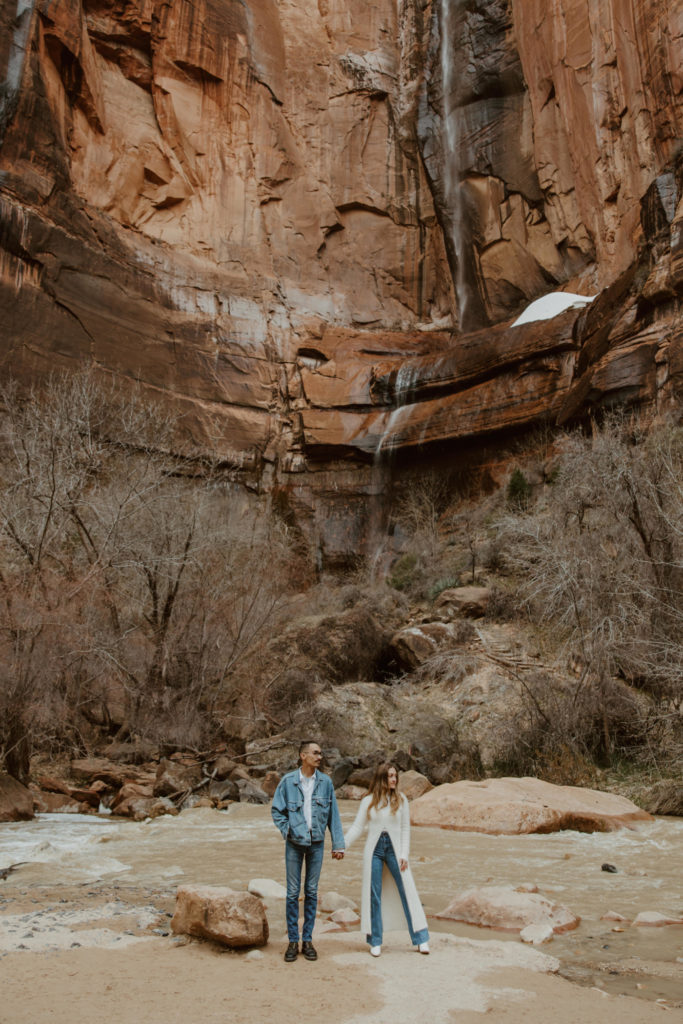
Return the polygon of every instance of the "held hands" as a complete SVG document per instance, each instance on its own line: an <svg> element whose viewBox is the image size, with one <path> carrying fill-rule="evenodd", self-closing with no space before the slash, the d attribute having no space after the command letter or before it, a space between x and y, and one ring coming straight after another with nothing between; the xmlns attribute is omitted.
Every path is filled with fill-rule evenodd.
<svg viewBox="0 0 683 1024"><path fill-rule="evenodd" d="M399 863L400 871L403 872L408 868L408 861L404 859L400 859Z"/></svg>
<svg viewBox="0 0 683 1024"><path fill-rule="evenodd" d="M342 860L344 857L344 851L342 850L332 850L332 858L336 860Z"/></svg>

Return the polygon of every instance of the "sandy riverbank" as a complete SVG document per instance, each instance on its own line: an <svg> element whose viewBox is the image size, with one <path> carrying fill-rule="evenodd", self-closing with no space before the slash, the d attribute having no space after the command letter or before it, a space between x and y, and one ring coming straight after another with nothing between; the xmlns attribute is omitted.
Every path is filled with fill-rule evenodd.
<svg viewBox="0 0 683 1024"><path fill-rule="evenodd" d="M370 959L358 933L323 935L317 942L321 958L315 963L284 964L279 942L270 943L260 958L250 959L246 953L223 952L203 942L175 946L169 938L145 938L124 949L78 948L49 952L15 952L0 960L1 1024L92 1024L92 1020L115 1021L119 1024L166 1024L180 1021L207 1024L297 1024L305 1018L350 1024L411 1024L424 1019L433 1024L476 1024L486 1018L499 1024L540 1024L551 1019L557 1024L651 1024L668 1016L659 1005L624 996L613 996L578 986L545 971L554 967L553 958L518 944L435 935L429 958L412 952L400 935L388 937L381 959Z"/></svg>

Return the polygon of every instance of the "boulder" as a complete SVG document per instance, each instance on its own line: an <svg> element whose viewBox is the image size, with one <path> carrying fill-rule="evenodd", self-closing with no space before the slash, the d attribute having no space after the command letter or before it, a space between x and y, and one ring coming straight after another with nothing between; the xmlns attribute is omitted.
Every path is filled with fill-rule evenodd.
<svg viewBox="0 0 683 1024"><path fill-rule="evenodd" d="M456 614L473 618L483 617L486 613L491 595L491 589L483 586L466 586L442 591L434 603L435 608L450 614Z"/></svg>
<svg viewBox="0 0 683 1024"><path fill-rule="evenodd" d="M249 883L247 889L252 894L266 900L271 899L286 899L287 891L283 885L272 879L264 878L254 878Z"/></svg>
<svg viewBox="0 0 683 1024"><path fill-rule="evenodd" d="M273 798L281 777L280 774L274 771L268 771L259 784L268 797Z"/></svg>
<svg viewBox="0 0 683 1024"><path fill-rule="evenodd" d="M622 915L617 912L610 910L601 916L600 920L623 923L629 920Z"/></svg>
<svg viewBox="0 0 683 1024"><path fill-rule="evenodd" d="M360 787L367 791L373 778L375 769L374 763L372 766L364 767L353 770L348 777L346 781L348 786Z"/></svg>
<svg viewBox="0 0 683 1024"><path fill-rule="evenodd" d="M441 622L429 622L403 628L393 635L389 645L391 653L401 669L407 672L413 671L440 650L462 644L462 633L454 624ZM443 593L452 593L451 590Z"/></svg>
<svg viewBox="0 0 683 1024"><path fill-rule="evenodd" d="M411 819L415 825L433 826L463 831L475 831L493 834L547 833L567 829L583 832L606 832L652 820L651 816L624 797L579 787L557 786L535 778L499 778L477 782L463 781L441 785L412 802Z"/></svg>
<svg viewBox="0 0 683 1024"><path fill-rule="evenodd" d="M177 889L175 912L171 922L171 929L176 934L185 934L211 940L233 948L266 945L269 935L269 929L265 907L261 899L249 892L239 892L226 887L198 886L182 886Z"/></svg>
<svg viewBox="0 0 683 1024"><path fill-rule="evenodd" d="M348 907L343 907L336 910L330 915L330 919L335 923L344 926L349 926L357 924L360 919L356 911Z"/></svg>
<svg viewBox="0 0 683 1024"><path fill-rule="evenodd" d="M320 910L325 913L333 913L338 910L343 909L357 910L357 904L351 899L335 891L330 891L321 897L318 905Z"/></svg>
<svg viewBox="0 0 683 1024"><path fill-rule="evenodd" d="M405 772L401 773L399 781L401 792L406 796L409 801L412 801L433 789L432 783L422 774L414 770L410 770Z"/></svg>
<svg viewBox="0 0 683 1024"><path fill-rule="evenodd" d="M121 816L130 817L134 820L138 821L167 814L178 814L178 809L169 798L161 797L153 797L152 787L133 783L126 783L120 790L111 806L112 813Z"/></svg>
<svg viewBox="0 0 683 1024"><path fill-rule="evenodd" d="M328 773L332 780L334 788L337 789L348 781L349 777L354 769L354 759L347 757L336 760L330 767Z"/></svg>
<svg viewBox="0 0 683 1024"><path fill-rule="evenodd" d="M35 813L80 813L92 810L88 806L78 802L66 794L39 790L33 791L33 801Z"/></svg>
<svg viewBox="0 0 683 1024"><path fill-rule="evenodd" d="M519 934L521 941L529 944L538 945L551 941L554 935L554 931L552 925L548 923L538 923L529 925L522 929Z"/></svg>
<svg viewBox="0 0 683 1024"><path fill-rule="evenodd" d="M226 779L237 766L235 761L234 761L226 755L220 755L214 763L212 771L215 779L220 780Z"/></svg>
<svg viewBox="0 0 683 1024"><path fill-rule="evenodd" d="M119 765L106 758L91 757L71 760L71 774L75 779L86 782L101 781L114 788L119 788L126 782L148 782L153 785L155 777L152 772L130 765Z"/></svg>
<svg viewBox="0 0 683 1024"><path fill-rule="evenodd" d="M271 797L254 781L250 779L238 779L236 783L239 791L239 798L241 802L256 804L266 804L270 802Z"/></svg>
<svg viewBox="0 0 683 1024"><path fill-rule="evenodd" d="M443 910L434 916L440 919L453 920L504 931L521 931L529 926L550 927L554 933L563 933L577 927L581 919L567 908L553 903L539 893L518 892L511 886L484 886L469 889L458 896ZM538 933L534 931L532 935L538 939Z"/></svg>
<svg viewBox="0 0 683 1024"><path fill-rule="evenodd" d="M0 778L0 822L6 822L32 819L34 815L33 795L29 789L10 775L2 774Z"/></svg>
<svg viewBox="0 0 683 1024"><path fill-rule="evenodd" d="M156 774L156 778L153 788L153 795L157 797L176 797L190 792L201 780L202 774L199 766L188 767L171 760L165 759L159 763Z"/></svg>
<svg viewBox="0 0 683 1024"><path fill-rule="evenodd" d="M240 796L239 789L236 782L230 779L225 778L220 780L215 780L210 783L208 789L209 796L214 800L219 802L232 801L238 801Z"/></svg>
<svg viewBox="0 0 683 1024"><path fill-rule="evenodd" d="M367 790L363 787L351 785L347 783L339 788L336 792L337 798L346 800L361 801L366 794Z"/></svg>
<svg viewBox="0 0 683 1024"><path fill-rule="evenodd" d="M637 914L633 921L633 925L639 927L659 927L671 925L683 925L683 917L674 917L651 911L647 911Z"/></svg>
<svg viewBox="0 0 683 1024"><path fill-rule="evenodd" d="M52 776L40 775L37 780L40 790L52 794L61 794L80 804L86 804L97 811L101 801L101 789L93 786L86 789L71 786L64 780ZM56 806L64 806L64 803L51 801Z"/></svg>

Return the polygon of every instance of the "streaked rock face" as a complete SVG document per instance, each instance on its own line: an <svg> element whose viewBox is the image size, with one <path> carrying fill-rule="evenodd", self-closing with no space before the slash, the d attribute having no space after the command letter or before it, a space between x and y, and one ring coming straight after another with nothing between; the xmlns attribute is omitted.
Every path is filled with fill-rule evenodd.
<svg viewBox="0 0 683 1024"><path fill-rule="evenodd" d="M438 449L456 461L462 448L546 421L572 421L596 404L628 401L660 407L680 396L683 364L680 300L683 289L683 164L674 157L681 132L683 27L676 6L662 0L479 0L472 2L260 0L122 0L24 0L0 13L0 312L3 372L27 380L89 361L125 384L133 379L180 410L195 444L216 450L237 476L271 490L314 541L322 561L337 562L365 545L386 480L385 463ZM558 287L601 296L586 310L518 328L506 326L530 299Z"/></svg>

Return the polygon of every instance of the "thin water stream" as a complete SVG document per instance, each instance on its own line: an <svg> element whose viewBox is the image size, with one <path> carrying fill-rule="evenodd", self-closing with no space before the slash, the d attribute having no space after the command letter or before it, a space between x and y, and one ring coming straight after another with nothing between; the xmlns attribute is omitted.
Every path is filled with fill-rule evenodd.
<svg viewBox="0 0 683 1024"><path fill-rule="evenodd" d="M607 911L615 911L631 921L642 910L683 917L683 819L661 818L634 831L626 830L606 834L556 833L548 835L496 836L423 828L413 828L411 858L416 881L428 915L436 914L459 892L473 885L535 883L541 892L581 916L581 926L543 947L561 960L565 976L612 991L680 1002L683 998L683 926L644 928L600 920ZM0 868L19 861L28 862L0 884L0 921L20 896L25 900L39 891L56 905L78 887L90 896L97 894L109 900L124 890L147 892L173 894L176 885L184 882L245 887L253 877L284 880L282 841L272 823L268 807L234 804L225 812L203 809L141 823L76 815L41 815L32 822L3 825L0 829ZM321 892L334 889L359 901L362 849L360 842L341 863L326 859L321 880ZM480 939L503 938L519 942L517 936L431 919L430 928ZM269 909L273 942L284 936L284 913L276 905ZM356 814L357 804L341 802L342 818L346 828ZM615 874L600 870L605 861L615 866Z"/></svg>

